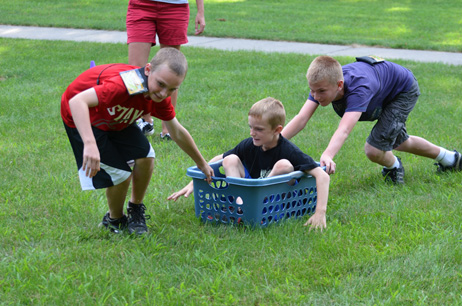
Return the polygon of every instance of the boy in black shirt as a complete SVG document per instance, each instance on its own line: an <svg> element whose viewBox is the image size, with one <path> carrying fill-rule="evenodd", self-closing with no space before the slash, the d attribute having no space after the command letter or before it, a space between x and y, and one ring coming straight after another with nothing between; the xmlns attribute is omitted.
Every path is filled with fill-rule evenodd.
<svg viewBox="0 0 462 306"><path fill-rule="evenodd" d="M248 116L251 137L242 141L234 148L213 158L210 162L214 162L223 159L222 164L227 177L256 178L265 178L289 173L293 171L303 171L313 176L316 180L317 191L318 195L316 211L304 225L311 225L311 228L318 228L322 229L326 227L326 211L330 180L329 176L311 157L304 153L296 146L281 135L286 116L282 103L274 98L269 97L255 103L250 110ZM193 191L193 182L191 181L187 186L169 196L168 200L175 200L182 196L188 197Z"/></svg>

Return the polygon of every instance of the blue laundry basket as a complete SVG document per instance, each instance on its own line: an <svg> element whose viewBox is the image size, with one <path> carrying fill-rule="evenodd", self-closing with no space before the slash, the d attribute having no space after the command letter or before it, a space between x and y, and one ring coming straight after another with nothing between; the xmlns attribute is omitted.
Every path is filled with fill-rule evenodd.
<svg viewBox="0 0 462 306"><path fill-rule="evenodd" d="M289 174L263 179L226 178L222 166L222 161L209 164L214 170L215 175L210 185L204 180L205 176L196 166L188 168L187 175L193 178L195 206L195 213L204 223L225 224L244 224L263 227L289 219L297 218L315 212L317 200L317 192L315 178L300 171L295 171Z"/></svg>

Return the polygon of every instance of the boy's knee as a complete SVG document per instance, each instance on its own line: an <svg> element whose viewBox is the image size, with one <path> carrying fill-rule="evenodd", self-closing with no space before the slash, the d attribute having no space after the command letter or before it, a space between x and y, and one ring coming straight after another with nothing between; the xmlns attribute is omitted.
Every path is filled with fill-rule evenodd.
<svg viewBox="0 0 462 306"><path fill-rule="evenodd" d="M147 157L145 158L136 159L135 162L135 166L140 167L151 169L154 167L154 158L150 157Z"/></svg>
<svg viewBox="0 0 462 306"><path fill-rule="evenodd" d="M224 169L226 176L237 177L245 177L245 170L243 165L241 161L237 155L232 154L227 156L223 159L222 165Z"/></svg>
<svg viewBox="0 0 462 306"><path fill-rule="evenodd" d="M369 160L375 162L383 158L384 153L385 152L374 147L367 143L366 143L364 148L365 152L365 154Z"/></svg>
<svg viewBox="0 0 462 306"><path fill-rule="evenodd" d="M232 154L225 157L224 158L222 162L222 164L224 168L229 167L236 166L240 161L239 157L237 155L233 154Z"/></svg>
<svg viewBox="0 0 462 306"><path fill-rule="evenodd" d="M294 171L294 168L290 161L286 159L282 159L275 163L275 164L272 171L273 175L277 175L286 174Z"/></svg>

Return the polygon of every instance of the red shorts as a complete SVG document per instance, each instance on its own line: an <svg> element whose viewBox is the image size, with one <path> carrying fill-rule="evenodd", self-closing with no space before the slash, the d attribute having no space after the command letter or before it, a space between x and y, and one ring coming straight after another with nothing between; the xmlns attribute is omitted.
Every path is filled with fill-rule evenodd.
<svg viewBox="0 0 462 306"><path fill-rule="evenodd" d="M159 43L172 46L184 44L188 42L187 35L187 31L189 20L190 12L188 4L173 4L161 2L145 0L130 0L128 6L126 22L127 34L127 43L140 42L156 44L156 33L159 38Z"/></svg>

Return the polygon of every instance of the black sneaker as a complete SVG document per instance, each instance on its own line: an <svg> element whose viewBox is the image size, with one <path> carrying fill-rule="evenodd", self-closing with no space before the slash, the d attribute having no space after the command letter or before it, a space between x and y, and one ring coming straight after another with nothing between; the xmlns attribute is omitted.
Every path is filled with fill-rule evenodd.
<svg viewBox="0 0 462 306"><path fill-rule="evenodd" d="M452 166L445 166L440 163L436 163L434 164L438 166L437 171L437 172L456 171L460 171L462 170L461 155L462 154L455 150L454 149L455 155L455 160Z"/></svg>
<svg viewBox="0 0 462 306"><path fill-rule="evenodd" d="M119 234L123 232L123 231L127 229L127 216L125 215L124 214L122 218L116 219L112 219L111 220L110 215L108 211L103 218L102 222L100 224L101 228L103 226L108 229L112 232Z"/></svg>
<svg viewBox="0 0 462 306"><path fill-rule="evenodd" d="M169 133L163 134L161 131L160 136L161 140L168 140L166 141L172 140L172 139Z"/></svg>
<svg viewBox="0 0 462 306"><path fill-rule="evenodd" d="M398 156L397 158L399 162L399 167L397 168L389 169L383 168L382 173L385 179L385 181L389 181L394 183L397 184L404 184L404 177L405 171L400 158Z"/></svg>
<svg viewBox="0 0 462 306"><path fill-rule="evenodd" d="M128 215L128 230L130 234L134 234L141 235L148 231L146 223L146 219L150 219L150 215L145 215L146 208L144 204L134 204L130 202L127 209Z"/></svg>
<svg viewBox="0 0 462 306"><path fill-rule="evenodd" d="M148 136L153 135L154 131L154 129L153 124L152 124L148 122L143 119L141 119L137 121L137 124L138 126L144 134L144 135Z"/></svg>

